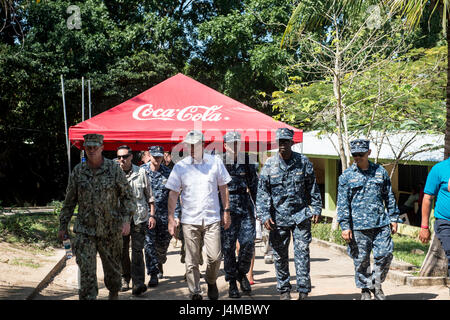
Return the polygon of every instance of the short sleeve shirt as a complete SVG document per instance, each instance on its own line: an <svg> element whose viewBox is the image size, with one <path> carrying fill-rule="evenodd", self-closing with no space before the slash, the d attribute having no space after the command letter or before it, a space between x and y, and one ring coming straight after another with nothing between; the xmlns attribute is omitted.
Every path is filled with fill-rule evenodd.
<svg viewBox="0 0 450 320"><path fill-rule="evenodd" d="M231 178L220 158L215 156L204 153L202 161L198 162L194 162L193 158L189 156L175 164L169 177L166 184L166 188L181 193L181 206L182 214L181 223L197 225L208 225L220 221L220 205L219 200L218 187L228 184L231 180Z"/></svg>
<svg viewBox="0 0 450 320"><path fill-rule="evenodd" d="M437 164L432 168L427 177L426 184L424 189L424 193L433 196L437 196L435 209L434 214L435 218L441 219L450 220L450 210L447 208L450 208L450 194L448 191L448 182L450 178L450 158Z"/></svg>

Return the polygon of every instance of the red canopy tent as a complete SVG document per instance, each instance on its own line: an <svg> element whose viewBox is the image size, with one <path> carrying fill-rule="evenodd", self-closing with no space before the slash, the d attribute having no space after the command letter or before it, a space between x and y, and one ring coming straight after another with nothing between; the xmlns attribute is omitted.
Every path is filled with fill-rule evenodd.
<svg viewBox="0 0 450 320"><path fill-rule="evenodd" d="M286 127L294 129L294 143L302 142L302 131L274 119L210 88L182 74L177 74L121 104L76 125L69 128L69 139L77 148L82 149L83 135L90 133L104 134L104 150L114 150L122 144L127 144L134 150L144 150L153 145L160 145L169 150L182 141L187 132L194 129L202 131L205 136L206 143L216 142L222 144L224 134L228 131L239 131L242 136L243 145L247 151L262 151L272 149L275 145L275 132L277 128Z"/></svg>

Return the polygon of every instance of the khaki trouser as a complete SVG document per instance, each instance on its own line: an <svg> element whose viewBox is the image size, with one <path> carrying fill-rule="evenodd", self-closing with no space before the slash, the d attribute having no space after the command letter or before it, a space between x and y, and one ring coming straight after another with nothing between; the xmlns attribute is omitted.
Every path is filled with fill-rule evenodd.
<svg viewBox="0 0 450 320"><path fill-rule="evenodd" d="M186 255L185 259L186 271L186 277L189 289L191 294L202 294L200 286L200 273L199 269L200 257L202 253L201 247L202 239L206 250L205 250L207 258L206 277L207 284L214 284L216 281L220 267L221 259L220 221L209 225L194 225L184 224L182 225L185 244Z"/></svg>

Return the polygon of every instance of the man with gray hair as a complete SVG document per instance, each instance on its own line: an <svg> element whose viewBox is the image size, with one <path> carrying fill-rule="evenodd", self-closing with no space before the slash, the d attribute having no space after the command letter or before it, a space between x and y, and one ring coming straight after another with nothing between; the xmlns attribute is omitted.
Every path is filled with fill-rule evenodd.
<svg viewBox="0 0 450 320"><path fill-rule="evenodd" d="M109 299L118 299L118 293L121 288L121 271L122 235L128 235L130 231L130 219L137 209L134 195L124 173L114 161L103 157L103 136L98 134L85 134L84 139L84 146L88 161L77 164L71 174L63 206L60 215L60 226L58 236L62 241L68 234L68 226L76 206L78 203L78 213L72 230L76 233L73 243L73 250L76 257L76 261L80 269L80 277L79 300L93 300L97 298L98 292L97 274L96 269L98 252L102 261L105 285L109 291Z"/></svg>
<svg viewBox="0 0 450 320"><path fill-rule="evenodd" d="M232 180L220 158L204 152L204 138L202 133L194 130L189 132L184 139L184 143L189 149L190 155L175 164L166 184L166 188L170 189L168 208L168 228L171 235L175 236L177 227L174 217L174 211L181 191L181 221L185 244L186 256L185 260L187 281L192 300L202 300L202 291L200 287L200 275L199 266L202 238L206 249L207 265L205 278L208 285L208 296L210 300L217 300L219 295L216 283L221 261L221 241L220 222L226 231L230 225L230 213L227 184ZM224 212L222 217L219 203L218 190L224 207Z"/></svg>

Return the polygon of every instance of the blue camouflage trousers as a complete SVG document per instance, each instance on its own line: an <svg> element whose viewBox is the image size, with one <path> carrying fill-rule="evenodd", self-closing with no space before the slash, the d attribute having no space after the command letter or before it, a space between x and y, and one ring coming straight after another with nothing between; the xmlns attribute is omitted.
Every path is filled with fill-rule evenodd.
<svg viewBox="0 0 450 320"><path fill-rule="evenodd" d="M299 224L289 227L277 227L269 232L269 243L272 247L277 281L277 291L281 293L291 291L289 267L289 258L288 253L291 234L292 233L294 248L294 262L296 271L297 291L299 292L308 293L311 291L310 268L310 254L309 245L312 239L311 232L311 219L306 219Z"/></svg>
<svg viewBox="0 0 450 320"><path fill-rule="evenodd" d="M226 231L221 226L221 236L222 250L224 261L225 280L227 281L239 279L239 275L243 276L249 272L250 267L254 252L256 231L255 226L255 218L248 213L242 214L235 214L231 213L231 226ZM237 262L236 260L236 241L239 241L240 248Z"/></svg>
<svg viewBox="0 0 450 320"><path fill-rule="evenodd" d="M355 280L357 288L369 288L367 289L381 288L381 284L385 279L389 270L390 265L394 255L392 254L394 246L391 235L390 225L382 227L364 230L353 230L353 239L349 244L347 250L348 254L353 258L355 270ZM373 250L374 263L373 270L371 270L370 261L370 255Z"/></svg>
<svg viewBox="0 0 450 320"><path fill-rule="evenodd" d="M152 229L147 229L144 243L145 259L147 271L147 275L157 274L161 271L158 267L158 263L163 265L167 260L167 251L172 237L168 231L168 222L166 219L162 219L157 214L156 219L156 226Z"/></svg>

